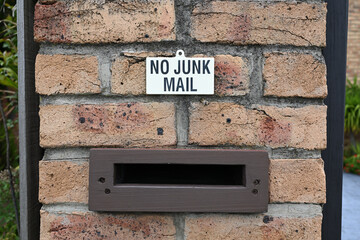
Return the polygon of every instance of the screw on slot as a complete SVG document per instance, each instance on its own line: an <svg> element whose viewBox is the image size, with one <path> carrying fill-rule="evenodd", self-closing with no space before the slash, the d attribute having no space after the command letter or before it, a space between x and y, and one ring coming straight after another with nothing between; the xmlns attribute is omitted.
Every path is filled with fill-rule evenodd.
<svg viewBox="0 0 360 240"><path fill-rule="evenodd" d="M103 177L101 177L97 180L101 183L104 183L105 182L105 178Z"/></svg>
<svg viewBox="0 0 360 240"><path fill-rule="evenodd" d="M110 189L106 188L105 190L105 194L110 194L111 193Z"/></svg>
<svg viewBox="0 0 360 240"><path fill-rule="evenodd" d="M256 185L259 185L260 184L260 180L259 179L255 179L253 183Z"/></svg>
<svg viewBox="0 0 360 240"><path fill-rule="evenodd" d="M252 192L254 194L258 194L258 190L257 189L253 189Z"/></svg>

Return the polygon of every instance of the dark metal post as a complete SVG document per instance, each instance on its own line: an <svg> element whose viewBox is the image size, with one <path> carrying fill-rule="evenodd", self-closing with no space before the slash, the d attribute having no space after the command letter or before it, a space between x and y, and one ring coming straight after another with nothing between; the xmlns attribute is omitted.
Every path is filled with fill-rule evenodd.
<svg viewBox="0 0 360 240"><path fill-rule="evenodd" d="M17 0L18 20L17 24L18 34L18 64L19 68L18 73L19 93L19 131L20 171L20 234L22 240L32 240L39 239L40 215L39 217L40 205L38 201L38 162L42 157L42 151L39 145L39 119L38 114L39 98L35 92L34 70L35 66L35 58L38 51L38 46L33 40L33 25L35 0Z"/></svg>
<svg viewBox="0 0 360 240"><path fill-rule="evenodd" d="M348 0L327 0L328 5L327 26L327 46L323 51L327 67L328 98L324 101L328 107L327 128L327 149L321 153L325 163L325 168L327 188L327 202L324 207L323 213L322 236L323 240L336 240L341 239L341 223L342 201L342 171L343 153L344 119L345 91L346 67L347 34L348 14Z"/></svg>

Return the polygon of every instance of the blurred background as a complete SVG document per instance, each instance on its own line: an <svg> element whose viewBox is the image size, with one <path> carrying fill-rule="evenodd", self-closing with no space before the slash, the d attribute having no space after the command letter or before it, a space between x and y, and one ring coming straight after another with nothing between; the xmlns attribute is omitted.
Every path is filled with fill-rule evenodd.
<svg viewBox="0 0 360 240"><path fill-rule="evenodd" d="M342 240L356 240L360 239L360 153L360 81L358 79L358 75L360 78L360 0L349 0L349 6L347 54L347 77L346 94L345 117L344 161L343 192L342 236Z"/></svg>
<svg viewBox="0 0 360 240"><path fill-rule="evenodd" d="M8 132L8 141L6 141L5 130L3 126L3 118L0 113L0 202L0 239L18 239L16 220L16 214L15 214L11 188L9 180L9 167L11 168L13 176L14 193L17 199L19 198L19 188L18 169L19 164L18 141L18 100L17 90L18 86L17 67L17 42L16 13L15 0L0 0L0 101L6 120L6 125ZM7 164L7 159L6 152L7 142L9 143L10 150L9 158L10 164ZM18 200L17 205L18 208Z"/></svg>

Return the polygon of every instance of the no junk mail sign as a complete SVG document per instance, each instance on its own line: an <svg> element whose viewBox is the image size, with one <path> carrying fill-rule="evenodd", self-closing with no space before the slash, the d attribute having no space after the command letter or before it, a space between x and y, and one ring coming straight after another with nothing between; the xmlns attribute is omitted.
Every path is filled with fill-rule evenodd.
<svg viewBox="0 0 360 240"><path fill-rule="evenodd" d="M186 58L183 50L178 50L175 57L148 57L146 60L146 94L184 95L209 95L214 94L214 58Z"/></svg>

